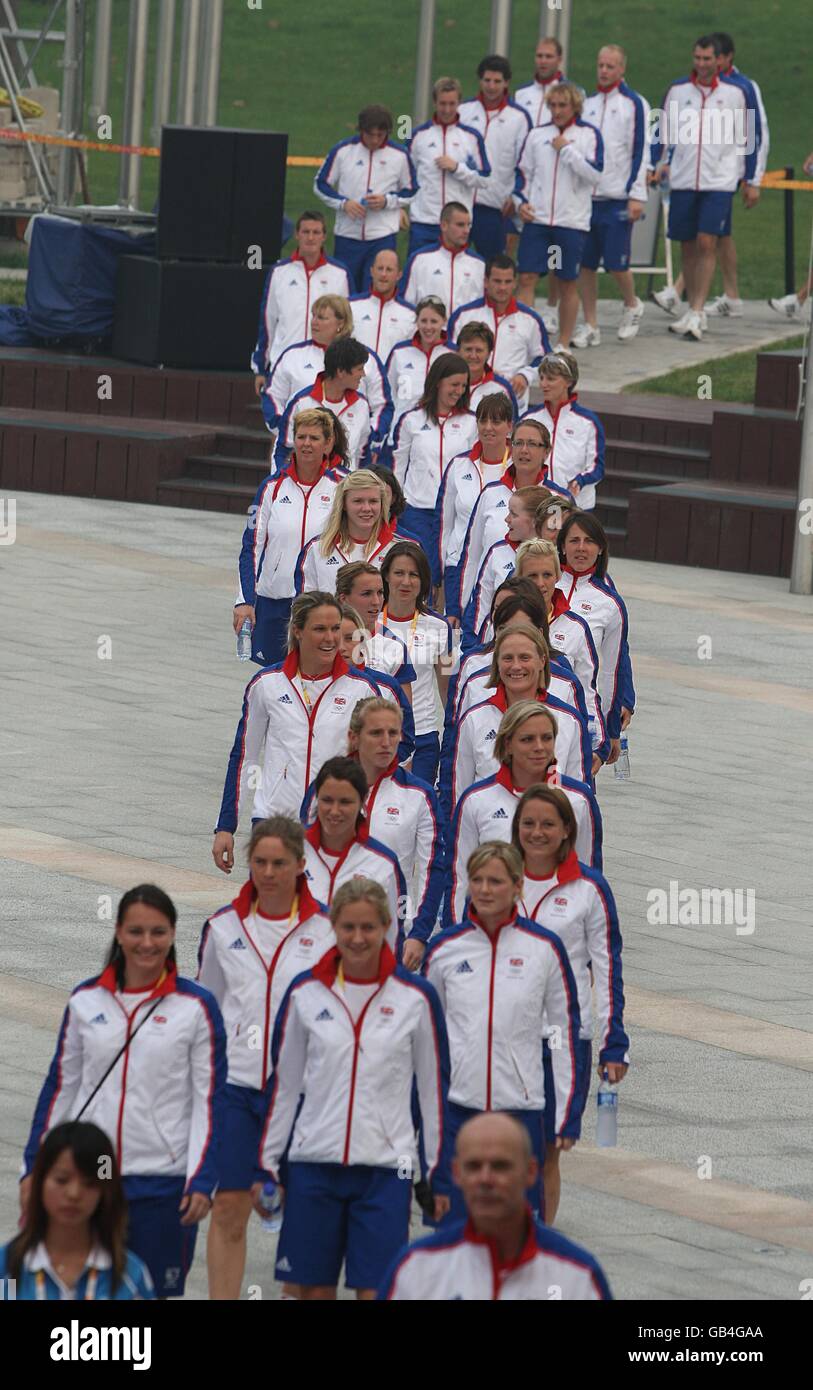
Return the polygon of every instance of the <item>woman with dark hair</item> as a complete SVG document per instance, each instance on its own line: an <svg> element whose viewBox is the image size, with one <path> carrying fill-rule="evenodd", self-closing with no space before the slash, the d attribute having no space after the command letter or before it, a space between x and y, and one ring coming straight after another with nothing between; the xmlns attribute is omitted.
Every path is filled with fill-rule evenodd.
<svg viewBox="0 0 813 1390"><path fill-rule="evenodd" d="M431 579L429 563L422 549L410 542L398 542L388 553L381 567L386 602L381 617L382 625L405 644L408 658L416 674L412 689L412 703L415 726L415 751L411 770L415 776L434 787L440 751L437 701L445 705L449 680L455 669L457 655L452 629L447 619L428 607Z"/></svg>
<svg viewBox="0 0 813 1390"><path fill-rule="evenodd" d="M233 901L213 915L204 925L198 956L198 982L213 993L223 1013L227 1040L228 1072L225 1087L220 1183L214 1202L208 1238L209 1297L214 1300L239 1298L245 1265L247 1224L251 1211L250 1190L256 1176L256 1160L266 1108L264 1089L269 1076L272 1029L279 1005L292 979L317 961L334 939L327 913L312 892L305 874L303 826L292 817L275 815L254 824L247 850L249 878ZM251 1029L261 1029L260 1040Z"/></svg>
<svg viewBox="0 0 813 1390"><path fill-rule="evenodd" d="M437 358L448 352L446 328L447 311L445 303L435 295L420 298L416 306L416 330L412 338L395 344L387 357L386 370L394 408L393 430L405 411L413 406L423 391L428 370Z"/></svg>
<svg viewBox="0 0 813 1390"><path fill-rule="evenodd" d="M303 1301L333 1301L343 1263L346 1283L360 1300L372 1300L388 1266L408 1237L413 1176L423 1175L427 1203L437 1220L448 1210L448 1162L444 1139L449 1064L446 1025L433 987L398 964L387 942L393 932L390 909L385 889L371 877L357 876L339 886L330 910L336 945L291 984L276 1019L273 1044L273 1082L260 1156L261 1169L276 1182L287 1151L283 1225L278 1250L277 1277L296 1281ZM252 1189L259 1210L262 1183Z"/></svg>
<svg viewBox="0 0 813 1390"><path fill-rule="evenodd" d="M103 972L74 989L66 1009L53 1061L38 1100L24 1159L26 1174L19 1189L24 1212L29 1198L32 1171L42 1138L62 1119L89 1117L114 1139L129 1209L128 1245L148 1266L159 1297L181 1296L194 1252L197 1223L208 1214L219 1179L219 1151L226 1066L225 1032L218 1004L208 989L178 975L175 954L176 909L170 898L157 886L145 883L127 892L119 902L115 932Z"/></svg>
<svg viewBox="0 0 813 1390"><path fill-rule="evenodd" d="M30 1180L22 1229L0 1252L0 1288L5 1280L16 1281L16 1300L113 1300L120 1301L153 1299L155 1294L149 1271L141 1259L126 1247L127 1204L116 1157L109 1139L94 1123L66 1122L52 1128L39 1147Z"/></svg>
<svg viewBox="0 0 813 1390"><path fill-rule="evenodd" d="M342 605L333 594L317 590L298 595L292 604L287 659L280 665L262 669L246 687L242 713L228 763L225 786L211 853L218 869L229 874L234 864L234 837L243 800L250 787L255 789L253 817L261 819L272 813L298 814L305 792L319 766L336 748L345 746L348 721L357 700L380 694L375 682L346 662L340 655ZM255 769L262 768L262 776L258 783Z"/></svg>
<svg viewBox="0 0 813 1390"><path fill-rule="evenodd" d="M585 620L593 638L599 665L597 687L612 749L607 763L617 761L621 731L626 728L634 711L635 699L628 645L628 619L626 606L608 576L609 548L607 536L602 526L592 514L577 511L566 519L559 533L557 543L562 572L557 587L562 593L568 609Z"/></svg>
<svg viewBox="0 0 813 1390"><path fill-rule="evenodd" d="M456 353L447 352L436 360L428 370L423 393L416 405L401 416L393 434L393 470L404 488L407 504L404 516L405 525L417 535L430 562L433 584L438 585L442 579L438 552L439 528L438 497L445 473L451 459L470 448L477 439L477 421L469 408L469 370L465 360Z"/></svg>
<svg viewBox="0 0 813 1390"><path fill-rule="evenodd" d="M503 376L496 373L489 363L494 350L494 334L485 323L476 320L466 322L457 336L455 347L468 363L470 372L471 397L470 406L476 412L480 403L489 394L504 394L511 405L512 421L516 419L519 413L517 398L511 382Z"/></svg>
<svg viewBox="0 0 813 1390"><path fill-rule="evenodd" d="M555 933L565 947L576 982L581 1022L579 1047L583 1088L580 1098L582 1111L589 1093L593 1028L592 995L595 986L599 1040L598 1072L614 1084L622 1080L628 1069L629 1041L623 1025L624 1000L621 961L622 943L614 897L606 880L599 871L578 860L575 847L578 831L573 807L565 790L534 784L521 795L512 822L511 841L523 857L525 875L520 911L528 918ZM552 1225L557 1210L560 1190L559 1151L550 1145L544 1158L545 1222ZM546 1113L554 1094L551 1051L546 1045L545 1066ZM546 1138L554 1137L546 1118Z"/></svg>
<svg viewBox="0 0 813 1390"><path fill-rule="evenodd" d="M511 460L509 440L513 422L513 411L507 395L500 393L483 396L475 411L478 439L473 446L453 459L446 470L441 487L437 504L440 515L439 560L443 575L445 613L452 623L458 625L462 616L459 595L460 580L459 571L463 548L472 512L484 488L493 481L500 481Z"/></svg>

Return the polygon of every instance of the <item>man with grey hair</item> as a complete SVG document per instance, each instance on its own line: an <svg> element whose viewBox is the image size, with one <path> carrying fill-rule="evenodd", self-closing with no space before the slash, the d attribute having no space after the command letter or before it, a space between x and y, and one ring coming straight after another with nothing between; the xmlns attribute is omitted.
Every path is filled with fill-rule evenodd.
<svg viewBox="0 0 813 1390"><path fill-rule="evenodd" d="M471 214L477 189L485 189L487 177L492 173L483 138L478 131L460 122L458 111L463 90L457 79L442 76L435 83L433 89L434 111L432 119L416 129L408 145L408 151L417 172L418 192L410 206L410 235L408 251L410 257L417 251L437 243L440 238L440 211L451 202L458 202Z"/></svg>
<svg viewBox="0 0 813 1390"><path fill-rule="evenodd" d="M532 1153L526 1128L507 1113L487 1112L465 1122L458 1134L452 1172L455 1183L462 1189L469 1221L445 1228L401 1251L377 1292L378 1301L483 1301L612 1300L612 1295L604 1273L592 1254L535 1220L525 1202L525 1190L538 1180L538 1164Z"/></svg>

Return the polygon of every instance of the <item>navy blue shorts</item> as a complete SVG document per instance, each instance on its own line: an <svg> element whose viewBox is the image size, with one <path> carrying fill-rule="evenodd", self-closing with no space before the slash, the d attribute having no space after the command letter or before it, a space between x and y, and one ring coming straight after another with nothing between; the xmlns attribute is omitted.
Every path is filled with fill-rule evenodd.
<svg viewBox="0 0 813 1390"><path fill-rule="evenodd" d="M583 252L588 232L572 228L526 223L523 227L518 250L518 272L523 273L536 272L542 276L552 270L560 280L575 281L580 273ZM561 266L557 263L561 258Z"/></svg>
<svg viewBox="0 0 813 1390"><path fill-rule="evenodd" d="M505 251L506 241L505 220L500 209L474 204L471 239L476 251L487 260Z"/></svg>
<svg viewBox="0 0 813 1390"><path fill-rule="evenodd" d="M391 1261L408 1241L412 1185L410 1178L400 1178L396 1169L323 1163L290 1162L283 1223L275 1273L278 1279L308 1286L336 1286L344 1261L346 1287L364 1289L378 1287Z"/></svg>
<svg viewBox="0 0 813 1390"><path fill-rule="evenodd" d="M267 1110L267 1098L263 1092L254 1088L227 1083L225 1087L225 1100L222 1137L220 1151L219 1191L249 1191L254 1182L262 1179L258 1169L258 1153Z"/></svg>
<svg viewBox="0 0 813 1390"><path fill-rule="evenodd" d="M252 635L252 660L261 665L270 665L283 661L287 653L287 635L292 599L273 599L257 596L255 603L255 625Z"/></svg>
<svg viewBox="0 0 813 1390"><path fill-rule="evenodd" d="M602 263L606 271L623 271L629 268L631 242L633 225L627 214L627 199L595 199L593 203L592 219L582 257L582 267L596 271Z"/></svg>
<svg viewBox="0 0 813 1390"><path fill-rule="evenodd" d="M426 508L418 508L408 504L405 508L400 519L406 528L416 536L429 564L433 585L438 585L441 581L439 554L439 540L440 518L436 509Z"/></svg>
<svg viewBox="0 0 813 1390"><path fill-rule="evenodd" d="M546 1143L552 1144L556 1137L555 1121L556 1117L556 1099L550 1050L546 1041L543 1050L543 1062L545 1086L544 1126ZM582 1069L581 1084L579 1095L582 1115L587 1102L591 1082L592 1068L592 1043L588 1040L580 1040L577 1045L578 1051L578 1062Z"/></svg>
<svg viewBox="0 0 813 1390"><path fill-rule="evenodd" d="M415 736L415 747L411 768L411 774L428 783L429 787L434 787L437 777L440 752L440 739L437 731Z"/></svg>
<svg viewBox="0 0 813 1390"><path fill-rule="evenodd" d="M730 235L733 193L710 191L676 190L671 191L667 234L670 240L683 242L695 240L699 233L717 236Z"/></svg>
<svg viewBox="0 0 813 1390"><path fill-rule="evenodd" d="M396 250L398 237L394 234L372 240L364 240L336 235L334 241L334 257L347 268L351 282L357 293L363 293L369 286L371 264L379 250Z"/></svg>
<svg viewBox="0 0 813 1390"><path fill-rule="evenodd" d="M408 249L408 259L416 252L427 248L436 246L440 243L441 235L439 224L428 224L410 221Z"/></svg>
<svg viewBox="0 0 813 1390"><path fill-rule="evenodd" d="M185 1185L185 1179L172 1177L124 1176L123 1183L128 1209L127 1247L142 1259L149 1269L158 1298L180 1297L184 1294L186 1276L193 1261L198 1225L182 1226L179 1208Z"/></svg>
<svg viewBox="0 0 813 1390"><path fill-rule="evenodd" d="M542 1111L519 1111L499 1112L509 1114L525 1127L529 1135L533 1155L537 1159L540 1171L538 1183L526 1190L526 1197L535 1215L542 1215L542 1171L545 1149L545 1137ZM450 1170L457 1134L466 1121L482 1112L460 1106L450 1101L448 1105L446 1141ZM466 1219L467 1213L461 1190L453 1183L450 1194L451 1204L449 1212L438 1225L443 1227ZM432 1224L425 1220L426 1225Z"/></svg>

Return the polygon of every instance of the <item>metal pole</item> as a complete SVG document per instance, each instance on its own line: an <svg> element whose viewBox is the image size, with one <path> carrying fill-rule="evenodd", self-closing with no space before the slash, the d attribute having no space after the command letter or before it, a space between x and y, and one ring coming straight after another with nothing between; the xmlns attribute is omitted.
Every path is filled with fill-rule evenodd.
<svg viewBox="0 0 813 1390"><path fill-rule="evenodd" d="M790 593L808 595L813 594L813 399L809 390L810 330L808 325L803 343L800 367L800 400L802 408L802 430L798 495L790 583ZM813 228L812 224L807 272L809 283L813 262Z"/></svg>
<svg viewBox="0 0 813 1390"><path fill-rule="evenodd" d="M130 0L129 26L124 111L123 143L127 145L141 145L143 137L146 70L149 14L149 0ZM135 208L138 201L141 171L141 155L121 155L119 201L123 205Z"/></svg>
<svg viewBox="0 0 813 1390"><path fill-rule="evenodd" d="M570 59L570 47L573 0L562 0L562 6L558 16L558 31L557 36L562 47L562 52L560 66L562 72L567 73Z"/></svg>
<svg viewBox="0 0 813 1390"><path fill-rule="evenodd" d="M539 30L539 38L558 38L558 26L560 11L557 7L551 7L547 0L541 0L540 7Z"/></svg>
<svg viewBox="0 0 813 1390"><path fill-rule="evenodd" d="M223 0L208 0L205 10L205 23L202 28L200 49L198 105L198 125L210 127L217 124L223 15Z"/></svg>
<svg viewBox="0 0 813 1390"><path fill-rule="evenodd" d="M80 7L79 0L65 0L65 34L63 56L63 81L61 97L61 124L67 135L72 138L77 132L77 95L79 91L79 66L82 37ZM75 163L73 151L67 148L62 148L59 156L56 189L57 204L65 207L71 202L73 191Z"/></svg>
<svg viewBox="0 0 813 1390"><path fill-rule="evenodd" d="M436 20L436 0L421 0L421 8L419 22L413 119L415 126L428 119L432 109L432 74L435 24Z"/></svg>
<svg viewBox="0 0 813 1390"><path fill-rule="evenodd" d="M196 118L196 103L195 99L197 87L201 21L201 0L184 0L184 5L181 40L181 55L176 116L178 124L188 126L194 125Z"/></svg>
<svg viewBox="0 0 813 1390"><path fill-rule="evenodd" d="M89 115L94 124L98 121L98 116L109 113L109 88L111 53L113 0L96 0L96 12L94 36L92 89Z"/></svg>
<svg viewBox="0 0 813 1390"><path fill-rule="evenodd" d="M156 45L153 103L152 142L154 146L160 146L162 127L169 119L171 96L175 18L175 0L161 0Z"/></svg>
<svg viewBox="0 0 813 1390"><path fill-rule="evenodd" d="M784 230L785 252L785 293L789 294L795 291L794 219L794 191L787 188L784 192ZM794 168L788 165L784 172L785 180L794 180Z"/></svg>
<svg viewBox="0 0 813 1390"><path fill-rule="evenodd" d="M512 10L512 0L492 0L491 32L489 50L491 54L500 55L506 57L510 56Z"/></svg>

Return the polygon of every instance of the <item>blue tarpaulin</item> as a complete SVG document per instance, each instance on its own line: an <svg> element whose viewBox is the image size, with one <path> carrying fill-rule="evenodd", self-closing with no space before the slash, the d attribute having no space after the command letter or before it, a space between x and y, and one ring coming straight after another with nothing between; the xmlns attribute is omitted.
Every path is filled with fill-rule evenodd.
<svg viewBox="0 0 813 1390"><path fill-rule="evenodd" d="M0 346L17 347L29 347L37 345L37 341L32 334L28 325L28 315L26 310L20 306L8 305L0 305Z"/></svg>
<svg viewBox="0 0 813 1390"><path fill-rule="evenodd" d="M34 219L30 240L26 303L29 332L39 340L102 338L111 335L113 327L117 261L120 255L139 253L149 255L155 252L155 235L152 231L134 234L64 218L44 215Z"/></svg>

